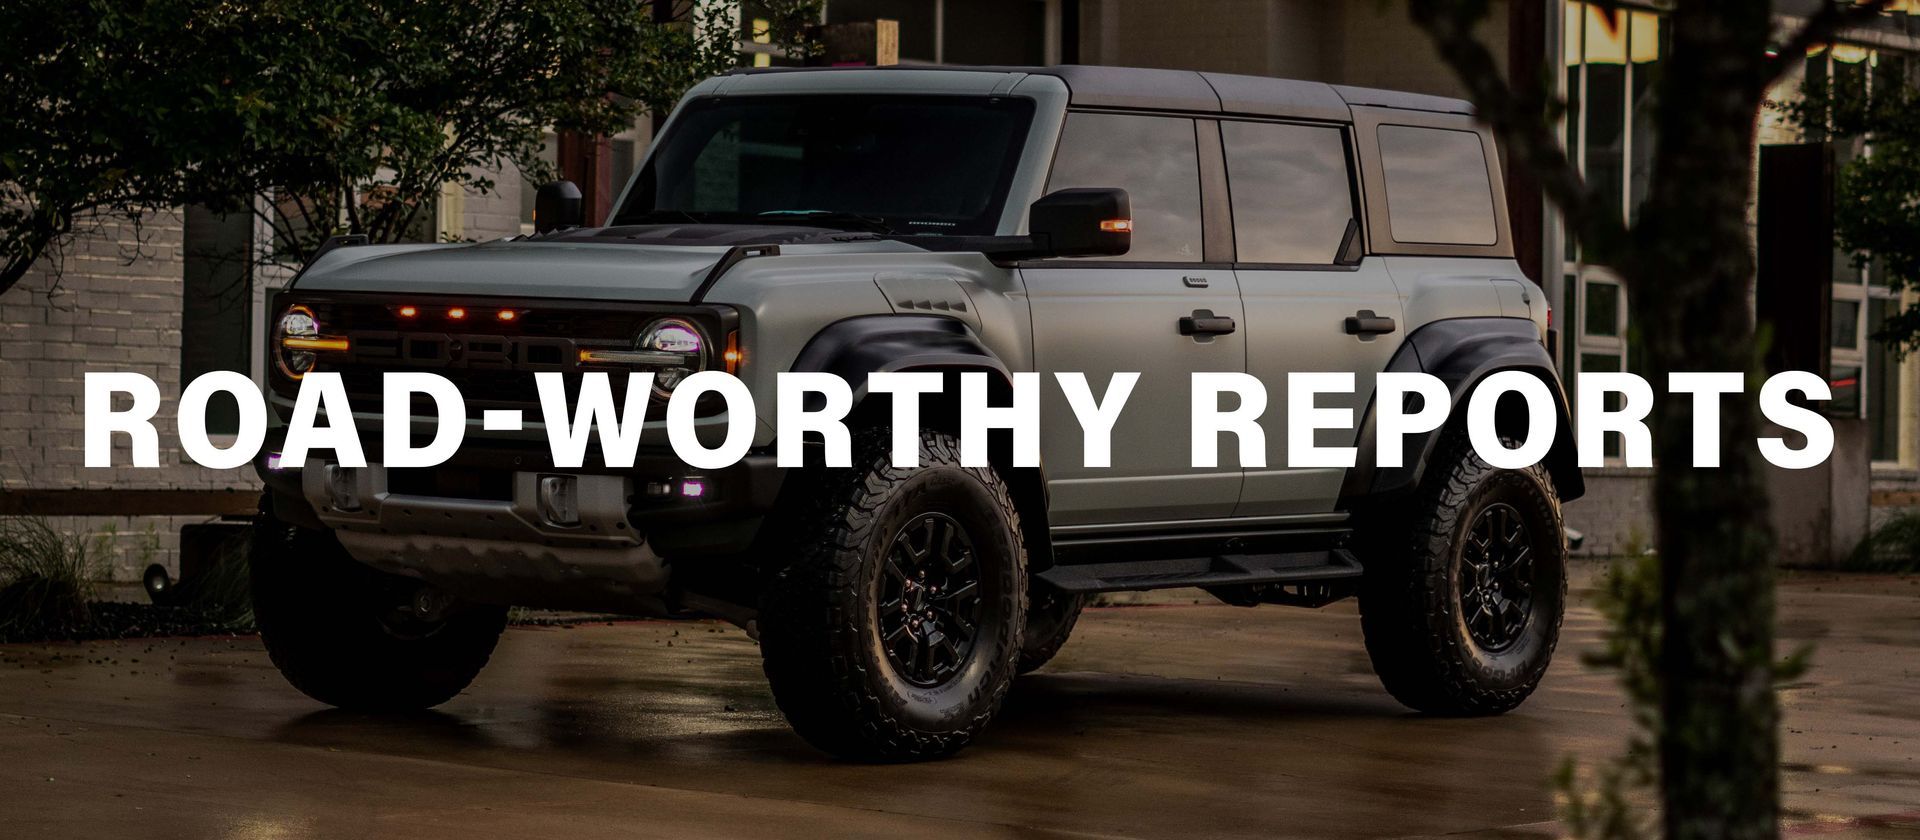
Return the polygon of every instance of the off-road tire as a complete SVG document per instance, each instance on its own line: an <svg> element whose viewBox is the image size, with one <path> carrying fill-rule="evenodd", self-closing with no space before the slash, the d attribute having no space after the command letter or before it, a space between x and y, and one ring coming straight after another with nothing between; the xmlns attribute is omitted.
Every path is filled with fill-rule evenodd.
<svg viewBox="0 0 1920 840"><path fill-rule="evenodd" d="M1069 594L1047 585L1029 583L1030 597L1018 670L1023 675L1038 670L1052 660L1069 638L1088 600L1086 596Z"/></svg>
<svg viewBox="0 0 1920 840"><path fill-rule="evenodd" d="M869 761L911 761L944 757L962 748L984 730L997 712L1013 679L1021 647L1027 580L1019 520L1007 485L993 469L960 467L958 440L949 433L922 431L918 468L891 467L891 435L869 430L855 437L853 468L822 470L815 508L796 527L792 559L771 576L759 618L764 669L777 704L796 732L816 747L841 758ZM896 538L929 516L949 516L969 538L978 581L978 621L965 657L954 657L951 676L937 686L916 685L895 665L881 641L881 591Z"/></svg>
<svg viewBox="0 0 1920 840"><path fill-rule="evenodd" d="M1559 499L1547 471L1538 464L1520 471L1488 466L1473 451L1462 428L1452 428L1438 445L1424 485L1412 503L1385 517L1367 562L1359 600L1365 641L1374 669L1388 692L1406 706L1430 714L1457 716L1499 714L1516 708L1531 694L1546 671L1558 639L1566 597L1566 551ZM1462 593L1481 574L1467 569L1468 535L1482 514L1525 526L1515 543L1530 547L1531 570L1513 576L1531 581L1524 625L1510 632L1510 640L1489 650L1468 627L1469 618L1485 618L1467 608Z"/></svg>
<svg viewBox="0 0 1920 840"><path fill-rule="evenodd" d="M487 662L506 624L507 607L454 602L438 612L444 617L432 622L415 621L407 604L420 582L376 570L352 559L330 533L293 526L273 517L268 501L255 524L249 565L256 623L272 662L292 686L319 702L349 710L382 712L422 710L444 703L466 688Z"/></svg>

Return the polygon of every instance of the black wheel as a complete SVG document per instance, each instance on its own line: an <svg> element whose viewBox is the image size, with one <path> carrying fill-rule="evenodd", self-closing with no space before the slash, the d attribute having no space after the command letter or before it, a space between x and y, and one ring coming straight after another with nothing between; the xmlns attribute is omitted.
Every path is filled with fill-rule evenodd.
<svg viewBox="0 0 1920 840"><path fill-rule="evenodd" d="M1030 583L1030 599L1027 612L1022 649L1018 665L1018 674L1026 674L1038 670L1050 661L1067 641L1087 601L1086 596L1070 595L1046 584L1034 585Z"/></svg>
<svg viewBox="0 0 1920 840"><path fill-rule="evenodd" d="M488 660L505 626L507 607L465 603L410 578L383 573L353 560L330 533L293 526L274 518L268 504L256 522L249 565L256 622L272 662L295 688L326 705L361 711L405 711L431 708L452 698L469 685Z"/></svg>
<svg viewBox="0 0 1920 840"><path fill-rule="evenodd" d="M796 559L775 574L765 593L760 625L764 667L777 703L795 730L813 745L844 758L887 761L928 759L957 752L983 730L997 711L1016 670L1025 602L1025 562L1018 520L1007 486L992 469L959 467L958 442L951 434L922 432L919 468L901 469L890 465L890 436L868 433L855 439L855 468L823 471L819 506L799 531Z"/></svg>
<svg viewBox="0 0 1920 840"><path fill-rule="evenodd" d="M1524 470L1497 469L1483 462L1468 445L1464 431L1452 430L1436 450L1428 481L1415 503L1395 517L1402 526L1379 529L1406 540L1395 545L1392 536L1375 544L1361 592L1362 627L1373 666L1387 690L1405 705L1423 712L1448 715L1498 714L1516 708L1532 693L1551 661L1564 613L1567 559L1559 501L1547 471L1540 464Z"/></svg>

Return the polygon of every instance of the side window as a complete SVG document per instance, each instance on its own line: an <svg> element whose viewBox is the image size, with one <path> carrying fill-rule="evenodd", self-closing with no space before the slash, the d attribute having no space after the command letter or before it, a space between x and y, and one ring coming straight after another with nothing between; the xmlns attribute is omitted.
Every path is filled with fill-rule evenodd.
<svg viewBox="0 0 1920 840"><path fill-rule="evenodd" d="M1192 119L1111 114L1071 113L1067 119L1047 190L1081 187L1113 187L1125 189L1131 198L1134 227L1130 253L1105 260L1197 262L1202 259L1201 201L1195 128Z"/></svg>
<svg viewBox="0 0 1920 840"><path fill-rule="evenodd" d="M1339 128L1226 121L1221 124L1230 186L1237 259L1243 262L1304 264L1334 264L1346 231L1355 216L1345 141Z"/></svg>
<svg viewBox="0 0 1920 840"><path fill-rule="evenodd" d="M1399 243L1492 245L1498 241L1486 152L1479 135L1475 132L1382 124L1377 131L1393 239Z"/></svg>

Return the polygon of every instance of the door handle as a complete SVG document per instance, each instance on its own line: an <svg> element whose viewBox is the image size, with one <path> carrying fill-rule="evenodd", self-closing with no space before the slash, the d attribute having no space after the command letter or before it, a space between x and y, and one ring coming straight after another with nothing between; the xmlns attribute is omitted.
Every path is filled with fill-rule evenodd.
<svg viewBox="0 0 1920 840"><path fill-rule="evenodd" d="M1184 316L1179 319L1179 331L1182 336L1206 336L1232 334L1237 328L1235 320L1229 316L1219 316L1205 309L1197 310L1190 316Z"/></svg>
<svg viewBox="0 0 1920 840"><path fill-rule="evenodd" d="M1396 328L1395 321L1390 317L1377 315L1373 310L1361 310L1355 314L1344 319L1344 330L1347 334L1359 336L1364 341L1369 341L1376 335L1392 333Z"/></svg>

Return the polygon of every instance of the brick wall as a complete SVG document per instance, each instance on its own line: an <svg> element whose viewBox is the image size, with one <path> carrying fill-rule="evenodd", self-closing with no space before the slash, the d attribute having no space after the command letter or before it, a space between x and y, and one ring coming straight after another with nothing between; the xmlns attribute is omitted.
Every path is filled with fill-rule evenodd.
<svg viewBox="0 0 1920 840"><path fill-rule="evenodd" d="M0 489L246 489L258 486L250 470L209 470L184 458L173 430L180 383L183 224L179 213L165 213L137 225L127 220L106 220L97 226L86 224L65 253L59 278L43 265L0 297ZM82 382L85 371L133 371L153 378L164 400L155 420L160 433L161 465L158 469L84 468ZM106 538L105 566L112 580L137 580L145 562L159 562L175 570L178 527L205 517L58 517L51 523L81 538ZM115 462L130 460L124 436L119 436Z"/></svg>
<svg viewBox="0 0 1920 840"><path fill-rule="evenodd" d="M1582 532L1586 538L1579 554L1587 556L1613 556L1627 552L1630 546L1651 548L1655 535L1651 507L1651 469L1612 468L1585 470L1586 496L1565 505L1563 514L1567 528Z"/></svg>

